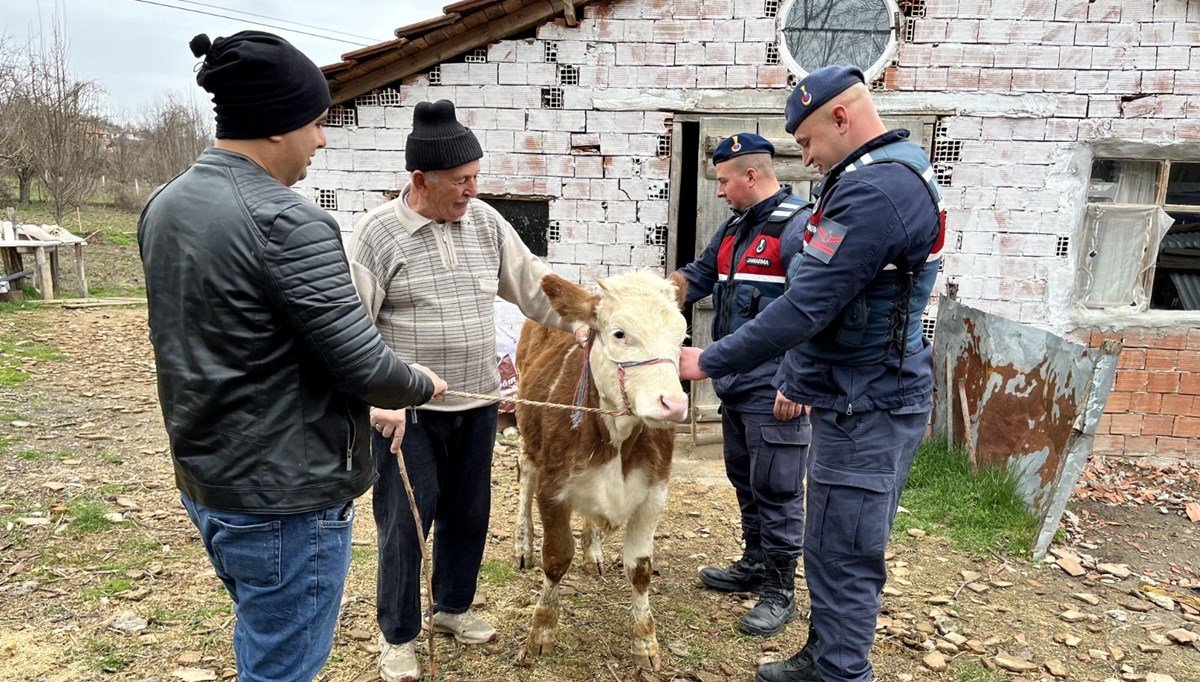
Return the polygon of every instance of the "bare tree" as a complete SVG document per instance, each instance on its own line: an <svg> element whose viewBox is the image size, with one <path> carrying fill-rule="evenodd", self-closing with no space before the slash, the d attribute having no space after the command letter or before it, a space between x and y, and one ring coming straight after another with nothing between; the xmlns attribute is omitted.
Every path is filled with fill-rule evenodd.
<svg viewBox="0 0 1200 682"><path fill-rule="evenodd" d="M212 143L212 133L210 129L210 115L200 110L194 101L187 101L174 94L169 94L157 102L147 113L138 129L138 136L144 145L144 154L141 159L141 176L156 184L165 182L190 166L203 150Z"/></svg>
<svg viewBox="0 0 1200 682"><path fill-rule="evenodd" d="M47 45L44 39L38 40L37 49L29 51L27 90L33 105L28 130L30 143L37 158L38 177L51 197L57 221L61 223L64 214L90 197L99 184L110 134L100 116L100 99L103 92L96 82L76 80L68 71L68 47L57 18L53 25L51 43Z"/></svg>
<svg viewBox="0 0 1200 682"><path fill-rule="evenodd" d="M19 49L8 36L0 36L0 168L9 169L18 180L18 203L29 204L32 185L37 175L36 156L31 142L30 125L34 106L28 87L28 55Z"/></svg>

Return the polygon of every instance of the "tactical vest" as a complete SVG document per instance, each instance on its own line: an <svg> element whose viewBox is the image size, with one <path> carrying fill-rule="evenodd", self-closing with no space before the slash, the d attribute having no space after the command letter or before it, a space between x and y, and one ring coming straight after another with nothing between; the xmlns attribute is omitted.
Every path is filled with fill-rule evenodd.
<svg viewBox="0 0 1200 682"><path fill-rule="evenodd" d="M913 319L920 320L936 282L945 235L945 211L932 166L923 151L913 142L902 140L884 145L863 155L845 167L841 174L850 173L874 163L900 163L919 175L923 180L937 208L938 233L931 251L925 259L914 263L891 262L853 299L843 308L834 322L799 347L799 351L810 358L830 364L854 366L868 365L883 361L892 349L903 349L900 360L923 349L921 324L912 324ZM808 243L820 224L824 202L837 178L832 178L826 187L809 222L805 238ZM796 258L789 267L789 278L800 261Z"/></svg>
<svg viewBox="0 0 1200 682"><path fill-rule="evenodd" d="M771 212L760 230L750 232L748 243L741 245L737 232L744 216L735 216L723 226L723 235L717 257L718 280L713 289L714 316L712 330L714 341L734 332L749 320L753 318L772 301L783 295L786 285L788 264L782 262L781 241L782 234L795 215L812 203L789 194Z"/></svg>

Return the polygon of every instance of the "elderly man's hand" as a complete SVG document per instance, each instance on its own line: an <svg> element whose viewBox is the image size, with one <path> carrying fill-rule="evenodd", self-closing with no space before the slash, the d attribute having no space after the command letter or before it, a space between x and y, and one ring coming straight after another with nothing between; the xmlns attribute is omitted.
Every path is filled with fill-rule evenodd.
<svg viewBox="0 0 1200 682"><path fill-rule="evenodd" d="M370 408L370 418L372 427L385 437L391 439L390 451L394 454L399 454L406 426L406 410L402 409L393 410L377 408Z"/></svg>
<svg viewBox="0 0 1200 682"><path fill-rule="evenodd" d="M698 348L684 346L681 350L679 369L680 380L698 381L709 377L699 366L699 360L702 350Z"/></svg>

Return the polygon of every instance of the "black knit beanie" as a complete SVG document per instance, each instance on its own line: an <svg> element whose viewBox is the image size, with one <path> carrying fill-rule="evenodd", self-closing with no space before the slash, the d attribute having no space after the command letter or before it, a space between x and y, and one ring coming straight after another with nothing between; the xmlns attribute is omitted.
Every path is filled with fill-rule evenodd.
<svg viewBox="0 0 1200 682"><path fill-rule="evenodd" d="M281 37L261 31L243 31L228 37L219 37L213 42L204 33L196 36L188 43L194 55L205 58L197 73L196 82L212 95L216 117L216 138L221 139L258 139L290 132L311 123L329 108L331 101L328 85L321 71L310 59Z"/></svg>
<svg viewBox="0 0 1200 682"><path fill-rule="evenodd" d="M406 166L407 171L433 171L454 168L481 158L483 153L475 134L457 121L453 103L448 100L441 100L436 102L421 102L415 105L412 132L408 135L405 152Z"/></svg>

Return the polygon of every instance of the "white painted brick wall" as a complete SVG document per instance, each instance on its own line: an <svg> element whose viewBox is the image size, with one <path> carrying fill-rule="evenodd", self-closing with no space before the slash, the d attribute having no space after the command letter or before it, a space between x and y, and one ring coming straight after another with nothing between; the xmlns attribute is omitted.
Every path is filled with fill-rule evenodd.
<svg viewBox="0 0 1200 682"><path fill-rule="evenodd" d="M1070 290L1070 263L1052 256L1059 236L1075 236L1082 198L1054 188L1082 186L1068 153L1094 141L1113 138L1162 144L1200 138L1200 59L1200 3L1183 0L925 0L926 16L915 22L914 42L902 44L889 82L909 93L964 93L958 113L943 120L943 134L964 144L944 194L951 211L952 238L942 279L957 279L964 302L1034 324L1055 327L1049 313ZM693 90L787 89L786 67L765 65L767 45L777 40L776 20L763 16L764 0L681 0L673 3L624 0L586 7L578 29L555 23L538 28L538 38L490 44L487 64L446 63L441 66L442 86L430 86L425 75L410 76L400 88L402 107L357 106L357 126L327 129L328 148L315 155L308 187L338 187L343 225L404 181L403 152L415 102L449 97L484 145L487 187L518 195L527 191L551 197L551 219L559 221L561 241L551 244L549 259L556 271L575 281L638 267L658 268L664 250L644 245L644 225L669 222L668 201L649 199L651 188L670 181L670 159L658 159L658 140L673 113L595 110L600 99L632 98L646 88L674 92L685 100ZM1052 103L1043 116L996 115L1007 107L996 104L984 116L970 110L971 100L991 94L1046 94ZM579 66L580 86L563 86L563 110L543 109L542 87L558 87L558 66L544 61L545 40L557 41L559 63ZM576 154L571 147L599 144L600 154ZM1039 108L1011 101L1012 110Z"/></svg>

